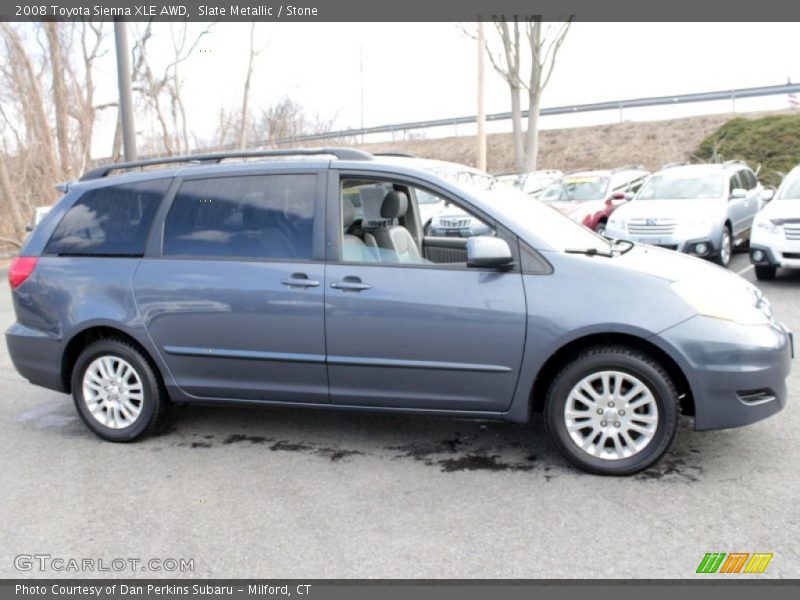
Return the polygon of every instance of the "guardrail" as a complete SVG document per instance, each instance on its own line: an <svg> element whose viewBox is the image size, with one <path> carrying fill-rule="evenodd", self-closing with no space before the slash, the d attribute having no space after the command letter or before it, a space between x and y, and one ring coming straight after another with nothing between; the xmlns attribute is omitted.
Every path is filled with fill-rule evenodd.
<svg viewBox="0 0 800 600"><path fill-rule="evenodd" d="M677 95L649 97L575 105L567 105L541 109L540 116L549 116L624 109L729 100L733 103L738 99L800 93L800 84L787 83L783 85L745 88ZM476 123L477 119L475 115L451 118L410 122L297 136L275 140L254 141L248 147L292 145L301 142L328 140L388 133L393 134L405 131ZM511 112L487 114L486 121L501 121L511 119ZM222 150L235 147L231 145L218 148ZM529 115L527 109L523 114L523 119Z"/></svg>

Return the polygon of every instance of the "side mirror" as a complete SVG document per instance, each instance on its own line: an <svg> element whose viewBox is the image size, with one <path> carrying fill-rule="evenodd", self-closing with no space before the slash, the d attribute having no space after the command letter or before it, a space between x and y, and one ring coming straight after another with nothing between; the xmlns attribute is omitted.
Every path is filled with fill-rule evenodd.
<svg viewBox="0 0 800 600"><path fill-rule="evenodd" d="M745 198L747 194L745 190L741 188L736 188L731 191L730 195L730 199L738 199Z"/></svg>
<svg viewBox="0 0 800 600"><path fill-rule="evenodd" d="M767 189L762 190L761 195L761 200L766 203L767 202L771 201L774 197L775 193L774 189L767 188Z"/></svg>
<svg viewBox="0 0 800 600"><path fill-rule="evenodd" d="M466 247L467 255L467 266L473 268L498 268L509 267L513 262L513 257L508 243L500 238L488 236L475 236L468 239Z"/></svg>
<svg viewBox="0 0 800 600"><path fill-rule="evenodd" d="M633 199L635 196L636 195L632 192L625 192L624 197L625 201L629 201Z"/></svg>

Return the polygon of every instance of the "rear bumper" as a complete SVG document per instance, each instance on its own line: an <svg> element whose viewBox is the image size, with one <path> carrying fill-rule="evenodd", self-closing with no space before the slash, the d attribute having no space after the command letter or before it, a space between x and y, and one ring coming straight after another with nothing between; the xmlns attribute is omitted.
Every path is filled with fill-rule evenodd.
<svg viewBox="0 0 800 600"><path fill-rule="evenodd" d="M33 384L61 392L66 391L61 375L62 354L63 350L61 340L44 332L15 323L6 332L6 341L10 357L14 366L19 373Z"/></svg>
<svg viewBox="0 0 800 600"><path fill-rule="evenodd" d="M701 316L696 316L660 334L661 338L680 354L681 367L690 384L695 406L695 429L700 430L734 428L762 420L780 411L785 405L787 397L786 379L791 369L792 351L792 339L787 329L779 323L760 326L745 326Z"/></svg>

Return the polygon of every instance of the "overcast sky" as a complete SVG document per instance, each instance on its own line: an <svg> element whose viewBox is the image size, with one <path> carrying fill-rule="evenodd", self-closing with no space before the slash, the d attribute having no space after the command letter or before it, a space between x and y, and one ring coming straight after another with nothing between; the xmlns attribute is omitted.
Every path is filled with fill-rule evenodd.
<svg viewBox="0 0 800 600"><path fill-rule="evenodd" d="M459 25L447 23L376 23L354 24L326 23L259 23L256 30L261 50L252 84L253 106L263 108L288 96L300 103L309 113L336 120L335 128L360 127L362 85L364 126L474 114L476 110L476 42L465 35ZM558 105L785 83L788 77L800 82L800 23L720 23L574 23L560 52L557 68L544 95L542 107ZM185 100L193 132L202 138L213 134L220 106L238 106L246 68L250 25L246 23L217 24L185 66ZM488 71L486 100L487 112L509 111L508 91L499 76ZM103 65L103 93L110 97L117 93L112 51ZM169 24L156 24L152 50L163 50L169 39ZM741 102L739 108L787 108L785 96L764 102ZM629 118L654 118L678 114L662 110L636 113ZM548 126L577 124L578 119L551 119ZM714 110L708 107L680 108L685 113ZM200 31L205 25L194 23L189 26ZM493 34L492 25L487 24L487 34ZM724 104L715 111L730 109ZM131 24L133 38L137 24Z"/></svg>

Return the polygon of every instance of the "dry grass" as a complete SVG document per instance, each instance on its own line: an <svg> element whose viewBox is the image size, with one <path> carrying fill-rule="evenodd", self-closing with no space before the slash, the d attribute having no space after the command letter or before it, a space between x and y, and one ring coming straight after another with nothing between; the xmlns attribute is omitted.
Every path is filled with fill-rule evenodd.
<svg viewBox="0 0 800 600"><path fill-rule="evenodd" d="M642 165L651 170L659 168L662 164L688 160L702 140L731 118L730 113L650 122L625 122L617 124L541 131L539 168L568 170L599 168L611 168L624 165ZM476 157L474 136L425 139L369 144L359 147L372 152L401 152L423 157L474 165ZM494 174L514 172L511 134L490 134L487 140L487 170ZM746 118L759 118L771 113L762 112L734 115Z"/></svg>

